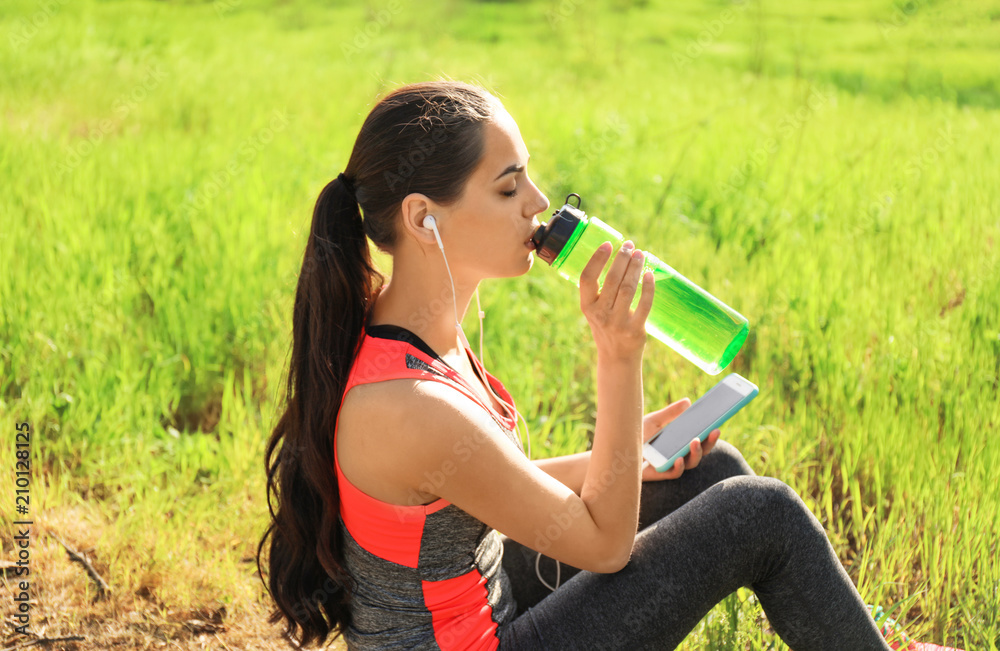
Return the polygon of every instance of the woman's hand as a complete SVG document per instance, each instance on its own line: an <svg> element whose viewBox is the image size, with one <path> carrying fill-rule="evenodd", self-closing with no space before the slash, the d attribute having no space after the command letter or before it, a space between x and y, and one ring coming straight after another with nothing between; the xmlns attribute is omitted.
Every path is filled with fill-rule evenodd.
<svg viewBox="0 0 1000 651"><path fill-rule="evenodd" d="M625 360L633 363L641 360L647 337L645 322L651 309L654 291L653 273L648 271L644 280L640 298L633 313L630 308L643 272L644 254L635 248L629 239L616 254L602 286L598 286L599 277L612 253L611 242L605 242L598 248L582 271L579 284L582 310L590 326L600 358L610 361Z"/></svg>
<svg viewBox="0 0 1000 651"><path fill-rule="evenodd" d="M676 479L682 475L685 469L692 469L698 466L703 456L708 454L712 449L720 436L720 430L714 429L703 443L696 438L692 441L690 453L683 458L676 461L674 467L664 472L659 472L651 465L643 469L642 481L650 481ZM643 443L647 442L657 434L662 427L674 420L690 406L692 402L687 398L683 398L659 410L645 415L643 419Z"/></svg>

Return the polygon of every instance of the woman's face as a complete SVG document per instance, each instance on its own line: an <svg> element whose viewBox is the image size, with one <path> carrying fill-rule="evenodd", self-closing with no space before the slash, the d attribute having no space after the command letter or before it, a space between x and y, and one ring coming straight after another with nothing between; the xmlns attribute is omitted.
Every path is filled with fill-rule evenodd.
<svg viewBox="0 0 1000 651"><path fill-rule="evenodd" d="M528 176L528 152L513 118L501 108L495 120L484 124L484 153L481 161L470 177L461 198L453 204L433 209L446 255L453 271L462 269L467 278L510 277L524 274L532 267L534 250L525 244L539 224L535 217L548 209L550 203Z"/></svg>

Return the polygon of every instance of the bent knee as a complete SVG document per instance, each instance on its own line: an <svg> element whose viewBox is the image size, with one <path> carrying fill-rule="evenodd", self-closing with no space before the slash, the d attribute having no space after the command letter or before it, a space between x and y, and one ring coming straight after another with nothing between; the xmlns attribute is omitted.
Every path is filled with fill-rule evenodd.
<svg viewBox="0 0 1000 651"><path fill-rule="evenodd" d="M730 478L724 482L728 497L734 508L746 515L752 516L761 523L774 524L784 527L795 521L810 520L815 521L814 517L795 490L779 479L755 475Z"/></svg>
<svg viewBox="0 0 1000 651"><path fill-rule="evenodd" d="M780 510L791 509L795 510L804 505L797 492L782 480L772 477L754 477L751 483L753 489L761 495L764 502L774 509Z"/></svg>

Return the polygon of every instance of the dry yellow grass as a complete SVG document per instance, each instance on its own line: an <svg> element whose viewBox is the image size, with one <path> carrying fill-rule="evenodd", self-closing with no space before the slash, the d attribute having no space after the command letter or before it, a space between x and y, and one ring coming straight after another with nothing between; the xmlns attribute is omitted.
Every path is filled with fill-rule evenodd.
<svg viewBox="0 0 1000 651"><path fill-rule="evenodd" d="M95 511L79 505L46 512L35 517L30 546L31 615L30 636L26 637L16 632L14 593L17 581L12 573L0 572L0 609L4 624L0 641L0 650L9 651L22 648L79 651L90 649L168 649L234 651L239 650L286 651L292 647L280 637L280 628L267 623L269 604L252 562L247 562L243 594L255 594L257 599L245 599L226 604L205 593L200 594L201 603L182 605L161 600L165 581L176 580L199 584L199 576L165 577L151 572L143 576L137 589L122 589L115 575L115 562L104 554L98 543L105 525ZM81 564L72 561L55 536L85 555L94 568L111 587L111 594L98 601L96 585ZM13 559L12 534L4 522L2 560ZM64 641L27 645L41 638L57 639L82 636L82 641ZM342 651L347 646L339 639L328 648Z"/></svg>

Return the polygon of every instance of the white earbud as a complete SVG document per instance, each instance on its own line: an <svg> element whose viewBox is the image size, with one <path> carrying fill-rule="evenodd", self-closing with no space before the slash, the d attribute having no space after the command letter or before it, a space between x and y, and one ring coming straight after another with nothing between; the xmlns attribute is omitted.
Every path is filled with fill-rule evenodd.
<svg viewBox="0 0 1000 651"><path fill-rule="evenodd" d="M430 228L433 232L439 248L443 251L443 244L441 239L439 233L436 223L436 219L431 215L427 215L423 221L423 225L428 228Z"/></svg>

